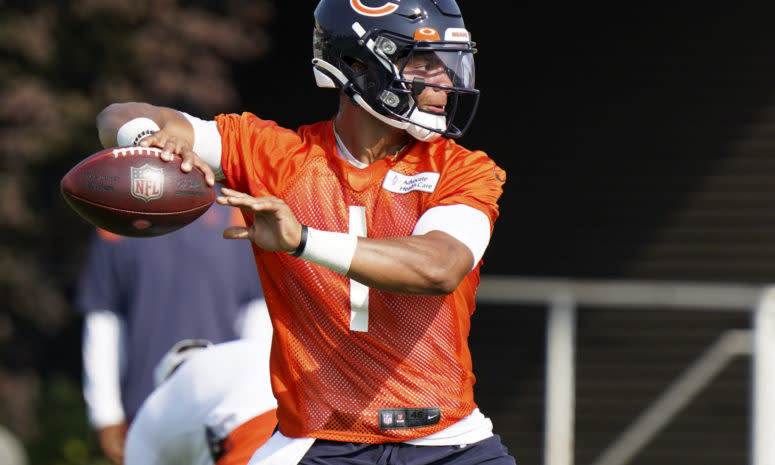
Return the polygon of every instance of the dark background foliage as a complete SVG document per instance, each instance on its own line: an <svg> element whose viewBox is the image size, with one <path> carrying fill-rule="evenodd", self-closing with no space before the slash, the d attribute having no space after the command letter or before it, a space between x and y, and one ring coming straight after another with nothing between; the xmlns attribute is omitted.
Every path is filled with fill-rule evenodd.
<svg viewBox="0 0 775 465"><path fill-rule="evenodd" d="M80 396L80 321L71 307L71 299L90 226L73 214L60 197L59 180L76 162L99 149L94 122L97 112L110 102L139 100L172 106L203 115L237 110L242 103L234 81L234 67L263 56L272 45L267 29L275 14L275 4L265 1L180 2L173 0L81 0L69 2L29 1L0 2L0 212L0 294L3 300L0 315L0 421L27 442L33 463L86 463L94 453L94 445L87 433Z"/></svg>

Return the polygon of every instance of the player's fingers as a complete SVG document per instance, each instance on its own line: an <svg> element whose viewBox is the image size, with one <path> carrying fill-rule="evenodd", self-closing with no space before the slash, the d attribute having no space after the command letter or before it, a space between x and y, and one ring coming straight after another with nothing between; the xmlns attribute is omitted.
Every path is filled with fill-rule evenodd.
<svg viewBox="0 0 775 465"><path fill-rule="evenodd" d="M247 205L253 202L258 199L253 197L248 194L243 193L238 191L226 188L221 189L222 196L220 196L224 201L226 203L234 205Z"/></svg>
<svg viewBox="0 0 775 465"><path fill-rule="evenodd" d="M223 238L228 239L249 239L248 230L247 228L238 226L230 226L224 230L222 234Z"/></svg>
<svg viewBox="0 0 775 465"><path fill-rule="evenodd" d="M139 140L137 144L144 147L147 147L151 145L151 141L155 140L154 139L153 136L157 133L153 133L151 134L146 136ZM146 141L145 143L143 142Z"/></svg>
<svg viewBox="0 0 775 465"><path fill-rule="evenodd" d="M162 152L160 156L162 160L167 161L171 161L173 158L173 153L175 153L176 143L173 138L169 138L164 144L162 148Z"/></svg>
<svg viewBox="0 0 775 465"><path fill-rule="evenodd" d="M213 186L215 177L211 168L192 150L186 144L181 147L180 154L182 158L181 166L181 170L185 172L189 172L195 167L201 171L202 171L208 185Z"/></svg>
<svg viewBox="0 0 775 465"><path fill-rule="evenodd" d="M163 129L141 140L139 144L141 146L148 147L153 146L162 149L161 159L164 161L172 161L172 152L171 137Z"/></svg>
<svg viewBox="0 0 775 465"><path fill-rule="evenodd" d="M140 140L138 144L143 147L154 147L163 148L166 142L167 138L166 134L162 131L157 131L157 132L147 136Z"/></svg>
<svg viewBox="0 0 775 465"><path fill-rule="evenodd" d="M235 190L224 187L221 187L221 192L226 196L230 197L234 197L253 198L253 197L248 194Z"/></svg>
<svg viewBox="0 0 775 465"><path fill-rule="evenodd" d="M246 198L229 197L223 196L216 197L216 202L221 205L225 205L241 209L245 211L252 213L258 212L255 207L255 202L252 200L256 200L250 197Z"/></svg>
<svg viewBox="0 0 775 465"><path fill-rule="evenodd" d="M214 186L215 182L215 175L211 167L197 156L194 160L194 165L204 174L206 182L209 186Z"/></svg>
<svg viewBox="0 0 775 465"><path fill-rule="evenodd" d="M254 205L257 204L259 199L247 196L235 196L228 195L219 197L219 199L223 199L223 204L229 205L233 206L252 210Z"/></svg>
<svg viewBox="0 0 775 465"><path fill-rule="evenodd" d="M275 212L281 208L282 204L279 200L273 197L260 197L256 198L248 196L243 196L239 197L235 196L228 196L227 199L229 205L236 206L244 209L248 209L256 213L263 212Z"/></svg>

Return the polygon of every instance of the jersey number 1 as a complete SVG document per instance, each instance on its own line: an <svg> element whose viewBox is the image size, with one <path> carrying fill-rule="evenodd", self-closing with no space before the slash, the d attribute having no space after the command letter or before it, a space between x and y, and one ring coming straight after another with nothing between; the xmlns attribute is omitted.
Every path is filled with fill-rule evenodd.
<svg viewBox="0 0 775 465"><path fill-rule="evenodd" d="M350 278L350 303L351 307L350 324L351 331L368 332L369 307L369 287ZM355 235L361 237L367 237L367 232L365 207L359 206L349 206L349 234Z"/></svg>

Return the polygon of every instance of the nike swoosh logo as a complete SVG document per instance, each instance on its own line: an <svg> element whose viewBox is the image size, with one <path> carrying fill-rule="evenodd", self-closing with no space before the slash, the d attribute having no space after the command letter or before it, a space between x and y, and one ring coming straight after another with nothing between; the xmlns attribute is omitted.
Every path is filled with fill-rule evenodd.
<svg viewBox="0 0 775 465"><path fill-rule="evenodd" d="M434 415L429 415L427 416L427 420L432 420L439 416L440 415L436 414Z"/></svg>

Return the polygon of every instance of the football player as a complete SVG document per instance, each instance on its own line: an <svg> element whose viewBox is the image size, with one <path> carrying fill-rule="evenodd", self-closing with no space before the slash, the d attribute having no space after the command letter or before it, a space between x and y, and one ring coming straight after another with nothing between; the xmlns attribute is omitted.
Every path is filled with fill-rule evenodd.
<svg viewBox="0 0 775 465"><path fill-rule="evenodd" d="M140 134L144 117L161 128L139 144L163 148L162 159L183 156L182 170L201 169L210 183L221 178L226 186L217 202L241 208L248 226L225 229L224 238L251 240L274 329L271 366L273 390L278 402L278 432L251 458L251 464L438 463L506 465L515 463L474 400L472 363L467 341L483 257L495 224L505 173L484 152L467 149L453 141L464 134L476 110L479 94L474 85L474 44L454 0L321 0L314 13L313 68L318 86L340 89L338 113L330 120L291 130L252 113L223 114L206 121L172 109L140 103L112 104L100 113L97 126L104 144L115 142L115 134L129 125Z"/></svg>
<svg viewBox="0 0 775 465"><path fill-rule="evenodd" d="M272 395L269 380L268 358L271 335L267 337L237 340L214 345L206 340L181 340L159 361L154 374L156 388L143 403L128 430L124 460L124 465L245 465L256 449L266 442L276 428L276 401Z"/></svg>

